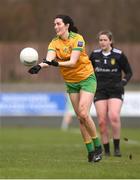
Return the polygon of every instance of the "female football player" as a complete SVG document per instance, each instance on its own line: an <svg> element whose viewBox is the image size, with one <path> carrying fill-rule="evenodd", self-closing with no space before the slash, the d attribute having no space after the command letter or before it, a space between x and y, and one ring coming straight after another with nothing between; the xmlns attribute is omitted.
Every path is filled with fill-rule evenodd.
<svg viewBox="0 0 140 180"><path fill-rule="evenodd" d="M77 29L74 25L73 21L70 16L64 15L57 15L54 20L54 28L56 33L56 37L51 41L48 47L48 50L46 58L43 62L33 67L29 71L29 73L34 74L38 73L40 69L50 66L55 66L60 68L60 71L64 79L72 104L78 119L79 119L80 128L82 136L88 152L88 162L97 162L101 160L102 156L101 157L102 150L100 142L97 136L96 128L94 123L89 113L96 88L96 80L93 69L92 64L87 55L85 51L85 42L83 38L80 34L77 34Z"/></svg>
<svg viewBox="0 0 140 180"><path fill-rule="evenodd" d="M124 93L124 87L130 79L132 75L132 71L127 58L122 51L117 49L113 47L113 43L112 34L110 31L101 31L98 36L99 43L100 49L98 49L92 52L90 56L90 60L92 61L93 68L94 67L97 80L97 88L96 93L94 98L95 106L97 113L99 124L102 141L104 147L105 155L110 157L109 130L108 124L110 123L112 130L113 141L114 147L114 156L120 157L121 156L120 147L120 134L121 126L120 117L120 113L122 105ZM124 76L122 76L122 70L124 74Z"/></svg>

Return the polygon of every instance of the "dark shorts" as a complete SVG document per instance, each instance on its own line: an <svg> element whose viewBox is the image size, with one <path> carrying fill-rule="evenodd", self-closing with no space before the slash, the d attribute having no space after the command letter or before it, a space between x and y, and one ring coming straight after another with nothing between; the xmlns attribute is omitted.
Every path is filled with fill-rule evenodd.
<svg viewBox="0 0 140 180"><path fill-rule="evenodd" d="M120 88L122 89L115 89L112 88L108 89L97 89L97 90L94 97L94 102L101 100L105 100L113 98L117 98L122 100L123 102L124 93L124 89Z"/></svg>

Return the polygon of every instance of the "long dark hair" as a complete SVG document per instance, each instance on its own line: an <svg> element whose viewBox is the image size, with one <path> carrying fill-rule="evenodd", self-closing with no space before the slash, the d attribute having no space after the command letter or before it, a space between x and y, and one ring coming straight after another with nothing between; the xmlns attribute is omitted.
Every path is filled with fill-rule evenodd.
<svg viewBox="0 0 140 180"><path fill-rule="evenodd" d="M71 17L67 15L65 15L59 14L61 15L57 15L55 18L55 19L58 18L62 19L65 25L68 24L69 24L68 32L69 31L70 32L71 31L77 33L78 31L77 27L75 26L73 21Z"/></svg>
<svg viewBox="0 0 140 180"><path fill-rule="evenodd" d="M101 35L105 35L110 39L108 40L112 41L111 46L113 48L114 41L112 32L108 30L104 30L99 32L97 37L99 41L99 38Z"/></svg>

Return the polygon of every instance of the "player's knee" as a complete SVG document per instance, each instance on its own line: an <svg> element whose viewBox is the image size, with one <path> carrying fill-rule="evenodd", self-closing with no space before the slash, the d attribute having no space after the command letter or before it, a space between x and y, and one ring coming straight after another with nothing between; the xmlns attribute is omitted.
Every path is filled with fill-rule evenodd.
<svg viewBox="0 0 140 180"><path fill-rule="evenodd" d="M121 119L116 118L112 119L111 124L111 125L113 129L120 128L121 125L120 120Z"/></svg>
<svg viewBox="0 0 140 180"><path fill-rule="evenodd" d="M120 119L120 118L119 114L114 112L115 113L111 113L109 116L110 121L112 125L115 125L119 123Z"/></svg>
<svg viewBox="0 0 140 180"><path fill-rule="evenodd" d="M81 121L86 121L88 117L88 113L87 112L83 110L84 111L79 111L79 115L78 115Z"/></svg>
<svg viewBox="0 0 140 180"><path fill-rule="evenodd" d="M77 117L78 121L79 119L80 124L83 124L83 121L79 115Z"/></svg>
<svg viewBox="0 0 140 180"><path fill-rule="evenodd" d="M85 120L86 122L89 118L89 113L87 109L88 108L83 105L80 105L78 109L78 114L77 114L81 122L85 123Z"/></svg>
<svg viewBox="0 0 140 180"><path fill-rule="evenodd" d="M105 133L107 127L106 126L106 122L104 120L100 120L99 123L100 130L101 134Z"/></svg>

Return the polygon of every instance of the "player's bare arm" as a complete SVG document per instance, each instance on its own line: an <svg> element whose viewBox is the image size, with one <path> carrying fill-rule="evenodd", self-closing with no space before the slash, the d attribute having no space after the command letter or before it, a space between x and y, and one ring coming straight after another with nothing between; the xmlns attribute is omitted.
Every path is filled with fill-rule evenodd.
<svg viewBox="0 0 140 180"><path fill-rule="evenodd" d="M56 52L54 51L48 51L46 56L46 60L50 62L56 58ZM49 66L47 63L41 62L39 65L42 67L40 68L45 68Z"/></svg>
<svg viewBox="0 0 140 180"><path fill-rule="evenodd" d="M82 51L73 50L71 54L70 60L68 61L63 62L59 62L59 66L66 67L74 67L76 64L80 56L81 52Z"/></svg>

